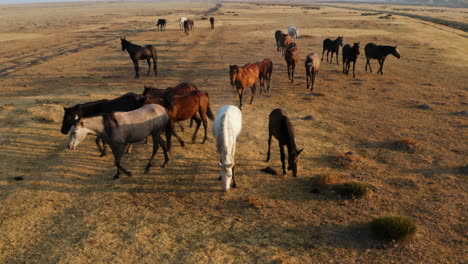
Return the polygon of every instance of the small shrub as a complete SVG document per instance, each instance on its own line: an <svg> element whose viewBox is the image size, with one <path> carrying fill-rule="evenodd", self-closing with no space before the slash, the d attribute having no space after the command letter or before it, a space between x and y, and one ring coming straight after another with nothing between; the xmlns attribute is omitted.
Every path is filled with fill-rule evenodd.
<svg viewBox="0 0 468 264"><path fill-rule="evenodd" d="M413 218L406 216L400 216L388 216L374 219L370 224L370 228L373 234L378 238L384 240L390 240L403 241L411 237L415 234L417 228Z"/></svg>
<svg viewBox="0 0 468 264"><path fill-rule="evenodd" d="M359 198L365 195L368 191L370 187L368 184L361 183L357 182L347 182L345 183L339 184L335 186L335 190L339 195L344 196L348 196L355 197Z"/></svg>
<svg viewBox="0 0 468 264"><path fill-rule="evenodd" d="M418 146L419 144L413 139L409 138L405 138L395 142L395 145L397 149L408 152L409 153L414 153L418 150L419 146Z"/></svg>
<svg viewBox="0 0 468 264"><path fill-rule="evenodd" d="M342 175L334 174L324 174L326 175L321 175L316 177L313 182L311 192L314 193L319 193L325 191L332 190L335 185L339 183L339 182L342 177Z"/></svg>
<svg viewBox="0 0 468 264"><path fill-rule="evenodd" d="M334 163L339 167L340 167L351 169L352 168L357 169L361 167L362 159L356 155L355 156L353 152L349 152L345 153L342 153L335 157L334 159Z"/></svg>
<svg viewBox="0 0 468 264"><path fill-rule="evenodd" d="M207 20L207 17L202 17L201 20Z"/></svg>

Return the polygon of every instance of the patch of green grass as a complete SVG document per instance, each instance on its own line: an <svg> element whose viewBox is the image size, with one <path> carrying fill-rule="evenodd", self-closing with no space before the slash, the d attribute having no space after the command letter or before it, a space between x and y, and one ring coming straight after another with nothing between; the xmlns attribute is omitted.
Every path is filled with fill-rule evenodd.
<svg viewBox="0 0 468 264"><path fill-rule="evenodd" d="M356 182L348 182L344 183L338 184L335 186L335 190L339 195L344 196L350 196L359 198L363 196L367 193L370 188L371 187L367 184Z"/></svg>
<svg viewBox="0 0 468 264"><path fill-rule="evenodd" d="M416 233L417 228L413 218L406 216L401 216L398 215L394 216L387 216L374 219L370 224L370 228L373 234L378 238L384 240L390 240L403 241L409 238Z"/></svg>

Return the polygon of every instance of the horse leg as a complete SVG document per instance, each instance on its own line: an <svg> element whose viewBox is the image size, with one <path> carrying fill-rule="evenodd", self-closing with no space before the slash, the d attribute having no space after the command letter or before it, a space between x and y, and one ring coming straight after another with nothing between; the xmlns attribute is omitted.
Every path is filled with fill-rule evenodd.
<svg viewBox="0 0 468 264"><path fill-rule="evenodd" d="M282 165L283 176L284 175L286 174L285 159L285 156L284 145L281 145L281 143L279 143L280 153Z"/></svg>
<svg viewBox="0 0 468 264"><path fill-rule="evenodd" d="M256 83L254 83L252 87L251 85L252 96L251 94L251 97L250 103L251 105L254 99L254 97L256 90Z"/></svg>
<svg viewBox="0 0 468 264"><path fill-rule="evenodd" d="M288 63L287 67L288 73L288 79L291 80L290 73L290 67L291 67L289 63Z"/></svg>
<svg viewBox="0 0 468 264"><path fill-rule="evenodd" d="M263 79L261 76L259 79L260 90L259 94L262 94L263 88L264 84L263 86Z"/></svg>
<svg viewBox="0 0 468 264"><path fill-rule="evenodd" d="M294 78L295 64L292 64L292 74L291 83L295 82L294 81Z"/></svg>
<svg viewBox="0 0 468 264"><path fill-rule="evenodd" d="M113 180L118 179L121 172L129 176L132 176L132 174L124 168L121 166L120 162L125 150L127 146L127 144L118 144L116 145L112 144L109 146L111 146L114 156L115 161L115 165L117 168L117 172L115 176L114 174Z"/></svg>
<svg viewBox="0 0 468 264"><path fill-rule="evenodd" d="M372 73L371 64L370 65L370 60L371 59L367 58L366 70L367 72L367 66L368 64L370 73Z"/></svg>
<svg viewBox="0 0 468 264"><path fill-rule="evenodd" d="M243 107L242 103L243 91L242 89L239 89L237 90L240 102L239 109L242 110L242 105Z"/></svg>
<svg viewBox="0 0 468 264"><path fill-rule="evenodd" d="M271 77L271 73L268 74L267 85L267 90L269 94L270 91L270 87Z"/></svg>
<svg viewBox="0 0 468 264"><path fill-rule="evenodd" d="M202 143L203 145L207 139L207 118L206 109L202 114L202 111L199 111L200 115L201 116L204 128L204 137Z"/></svg>
<svg viewBox="0 0 468 264"><path fill-rule="evenodd" d="M154 53L152 57L153 59L153 65L155 76L157 76L157 55L155 54Z"/></svg>
<svg viewBox="0 0 468 264"><path fill-rule="evenodd" d="M96 140L95 141L98 148L99 152L101 152L100 156L98 157L103 157L105 156L107 151L106 146L106 144L105 144L103 139L100 137L96 137ZM102 142L102 148L100 143L100 142Z"/></svg>
<svg viewBox="0 0 468 264"><path fill-rule="evenodd" d="M178 123L179 127L180 128L182 132L184 132L184 128L180 122L181 121L176 122Z"/></svg>
<svg viewBox="0 0 468 264"><path fill-rule="evenodd" d="M235 174L235 165L233 165L232 172L232 180L231 187L233 188L237 188L237 186Z"/></svg>
<svg viewBox="0 0 468 264"><path fill-rule="evenodd" d="M346 61L343 57L342 64L343 62L343 71L341 72L346 73L345 70L345 65Z"/></svg>
<svg viewBox="0 0 468 264"><path fill-rule="evenodd" d="M330 64L334 63L333 62L333 56L334 52L332 51L331 50Z"/></svg>
<svg viewBox="0 0 468 264"><path fill-rule="evenodd" d="M193 135L192 138L192 142L194 145L196 138L196 136L200 127L202 122L203 116L201 115L200 119L198 116L195 120L197 125ZM206 126L205 128L205 133L206 131Z"/></svg>
<svg viewBox="0 0 468 264"><path fill-rule="evenodd" d="M336 56L337 65L339 65L338 56L339 58L339 48L338 51L335 53L337 53Z"/></svg>
<svg viewBox="0 0 468 264"><path fill-rule="evenodd" d="M384 61L386 60L382 59L381 62L379 60L380 65L380 69L379 70L382 76L383 74L383 69Z"/></svg>
<svg viewBox="0 0 468 264"><path fill-rule="evenodd" d="M306 89L309 89L309 85L310 73L308 69L306 69Z"/></svg>
<svg viewBox="0 0 468 264"><path fill-rule="evenodd" d="M177 139L183 148L185 145L185 144L181 137L177 134L174 128L174 123L171 119L172 132L172 136L173 134ZM169 150L171 146L171 143L168 139L169 143L168 148Z"/></svg>
<svg viewBox="0 0 468 264"><path fill-rule="evenodd" d="M151 64L150 58L147 58L148 68L147 76L150 74Z"/></svg>
<svg viewBox="0 0 468 264"><path fill-rule="evenodd" d="M270 152L272 140L272 134L273 133L269 132L268 145L267 157L266 161L267 163L270 159Z"/></svg>
<svg viewBox="0 0 468 264"><path fill-rule="evenodd" d="M139 71L138 60L134 59L133 58L133 62L135 71L135 78L140 78Z"/></svg>
<svg viewBox="0 0 468 264"><path fill-rule="evenodd" d="M317 73L314 69L311 74L311 89L309 90L313 91L314 87L315 77Z"/></svg>
<svg viewBox="0 0 468 264"><path fill-rule="evenodd" d="M323 48L321 61L323 61L325 50L325 48ZM327 55L328 57L328 54ZM328 58L327 59L328 61Z"/></svg>

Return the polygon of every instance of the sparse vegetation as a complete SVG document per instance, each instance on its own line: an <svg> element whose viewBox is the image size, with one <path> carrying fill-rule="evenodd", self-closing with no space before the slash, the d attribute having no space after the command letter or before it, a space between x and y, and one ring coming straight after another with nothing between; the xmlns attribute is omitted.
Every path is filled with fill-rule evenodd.
<svg viewBox="0 0 468 264"><path fill-rule="evenodd" d="M341 196L357 198L363 197L366 193L367 194L370 187L368 184L357 182L347 182L345 183L337 184L334 189Z"/></svg>
<svg viewBox="0 0 468 264"><path fill-rule="evenodd" d="M321 175L314 178L313 180L311 192L314 193L319 193L333 189L335 185L339 183L342 178L342 175L334 174L324 174L326 175Z"/></svg>
<svg viewBox="0 0 468 264"><path fill-rule="evenodd" d="M335 157L334 158L334 164L338 166L339 167L350 169L357 169L361 167L362 163L362 159L356 155L352 152L347 152L345 153L341 153Z"/></svg>
<svg viewBox="0 0 468 264"><path fill-rule="evenodd" d="M399 140L394 143L396 148L400 150L405 151L409 153L414 153L419 149L419 145L418 142L413 139L409 138L405 138L400 140Z"/></svg>
<svg viewBox="0 0 468 264"><path fill-rule="evenodd" d="M406 216L395 215L393 216L387 216L374 219L370 224L370 228L372 232L376 237L380 239L389 241L390 240L403 241L408 239L412 237L416 232L417 228L413 218Z"/></svg>

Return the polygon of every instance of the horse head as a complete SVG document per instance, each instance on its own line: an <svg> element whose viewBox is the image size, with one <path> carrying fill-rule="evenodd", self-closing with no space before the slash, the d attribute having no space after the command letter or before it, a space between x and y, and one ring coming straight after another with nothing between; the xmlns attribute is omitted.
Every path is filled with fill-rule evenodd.
<svg viewBox="0 0 468 264"><path fill-rule="evenodd" d="M121 36L120 40L121 38L121 43L122 51L125 51L125 47L127 42L124 36L123 39Z"/></svg>
<svg viewBox="0 0 468 264"><path fill-rule="evenodd" d="M70 134L68 142L68 148L71 150L75 150L78 145L85 139L87 134L88 134L88 130L83 126L83 121L82 123L81 119L76 119L72 126L71 125Z"/></svg>
<svg viewBox="0 0 468 264"><path fill-rule="evenodd" d="M61 132L63 134L68 134L69 131L74 121L78 118L79 118L78 108L76 107L72 107L68 108L64 107L64 114L62 123Z"/></svg>
<svg viewBox="0 0 468 264"><path fill-rule="evenodd" d="M219 166L221 169L221 177L223 189L225 192L229 190L230 188L233 174L233 170L234 164L230 163L230 164L221 163L220 161Z"/></svg>
<svg viewBox="0 0 468 264"><path fill-rule="evenodd" d="M391 54L397 58L400 59L400 54L397 48L397 46L395 46L392 51Z"/></svg>
<svg viewBox="0 0 468 264"><path fill-rule="evenodd" d="M230 80L231 86L235 86L236 76L239 71L239 69L237 65L229 65L230 70L229 72L230 76Z"/></svg>
<svg viewBox="0 0 468 264"><path fill-rule="evenodd" d="M343 36L339 36L336 40L338 42L336 42L338 46L343 46Z"/></svg>
<svg viewBox="0 0 468 264"><path fill-rule="evenodd" d="M293 176L295 177L297 176L298 166L299 156L303 150L304 149L299 150L295 149L288 153L288 170L292 170Z"/></svg>
<svg viewBox="0 0 468 264"><path fill-rule="evenodd" d="M355 54L358 55L360 54L360 42L356 43L354 43L353 48L355 50Z"/></svg>

